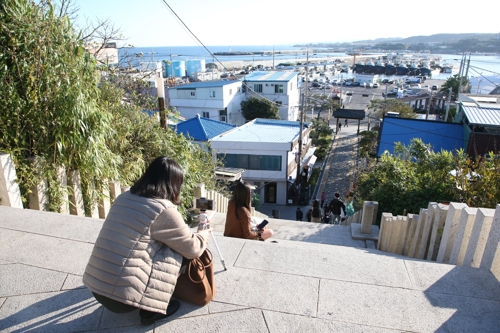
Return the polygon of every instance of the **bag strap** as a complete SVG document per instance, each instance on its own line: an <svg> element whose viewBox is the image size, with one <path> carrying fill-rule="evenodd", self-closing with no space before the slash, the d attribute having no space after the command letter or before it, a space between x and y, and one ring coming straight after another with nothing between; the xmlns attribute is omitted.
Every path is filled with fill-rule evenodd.
<svg viewBox="0 0 500 333"><path fill-rule="evenodd" d="M188 266L187 273L187 275L191 282L196 283L200 283L202 282L206 275L205 267L199 258L196 258L191 260ZM192 277L191 270L193 269L197 270L200 272L199 277L200 275L200 279L198 280Z"/></svg>

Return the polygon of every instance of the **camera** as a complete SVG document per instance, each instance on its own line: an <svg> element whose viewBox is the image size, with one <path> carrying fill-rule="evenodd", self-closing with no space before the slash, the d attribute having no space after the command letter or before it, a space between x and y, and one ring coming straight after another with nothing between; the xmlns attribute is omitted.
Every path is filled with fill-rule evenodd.
<svg viewBox="0 0 500 333"><path fill-rule="evenodd" d="M201 198L195 198L194 201L194 207L195 209L199 209L200 211L207 210L215 210L215 201L211 199L207 199L203 197Z"/></svg>

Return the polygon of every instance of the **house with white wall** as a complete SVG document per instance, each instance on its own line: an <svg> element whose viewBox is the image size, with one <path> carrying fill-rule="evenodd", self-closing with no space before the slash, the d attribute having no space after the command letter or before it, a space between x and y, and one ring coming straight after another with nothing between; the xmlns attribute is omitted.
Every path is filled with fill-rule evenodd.
<svg viewBox="0 0 500 333"><path fill-rule="evenodd" d="M308 135L312 128L311 123L305 123L302 132L302 140L301 159L297 157L299 151L300 123L293 121L266 119L257 118L243 125L210 139L211 148L214 156L222 160L226 168L233 168L244 169L243 176L244 180L255 186L254 192L260 195L261 203L274 203L283 205L287 204L293 195L293 184L297 171L299 159L301 171L305 165L315 162L314 152L315 148L311 146L311 140Z"/></svg>
<svg viewBox="0 0 500 333"><path fill-rule="evenodd" d="M231 124L240 125L246 123L241 113L241 102L245 99L245 95L242 91L242 82L233 80L222 80L218 81L197 82L168 88L168 96L166 97L169 101L169 105L176 108L180 115L188 119L195 117L198 113L203 117Z"/></svg>
<svg viewBox="0 0 500 333"><path fill-rule="evenodd" d="M299 117L300 83L298 77L299 72L289 71L256 71L246 75L243 79L243 89L246 93L247 98L254 96L261 98L265 98L277 104L279 108L279 115L282 120L287 120L296 121Z"/></svg>

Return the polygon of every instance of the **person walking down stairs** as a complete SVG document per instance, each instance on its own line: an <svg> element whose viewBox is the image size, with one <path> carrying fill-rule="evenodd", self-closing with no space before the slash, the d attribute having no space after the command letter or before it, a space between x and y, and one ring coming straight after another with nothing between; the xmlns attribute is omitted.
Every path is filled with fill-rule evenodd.
<svg viewBox="0 0 500 333"><path fill-rule="evenodd" d="M346 213L346 207L343 201L340 200L340 194L341 193L337 192L334 195L334 199L332 199L329 205L329 208L331 212L333 218L332 218L330 223L333 224L340 224L341 222L341 212L343 211L345 217Z"/></svg>

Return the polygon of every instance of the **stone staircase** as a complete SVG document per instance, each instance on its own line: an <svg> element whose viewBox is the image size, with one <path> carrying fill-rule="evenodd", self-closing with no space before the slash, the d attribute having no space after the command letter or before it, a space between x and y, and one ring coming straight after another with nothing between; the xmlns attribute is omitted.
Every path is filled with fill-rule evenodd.
<svg viewBox="0 0 500 333"><path fill-rule="evenodd" d="M82 284L81 277L103 220L0 206L0 332L282 332L498 332L500 325L500 283L491 270L432 262L367 248L362 241L350 241L349 227L270 219L270 223L276 230L275 239L277 243L228 238L222 236L224 213L215 213L212 218L214 234L229 270L224 271L213 243L209 243L214 255L215 277L218 289L216 299L203 308L182 302L181 309L170 318L148 327L141 327L137 311L127 314L114 314L101 307Z"/></svg>

